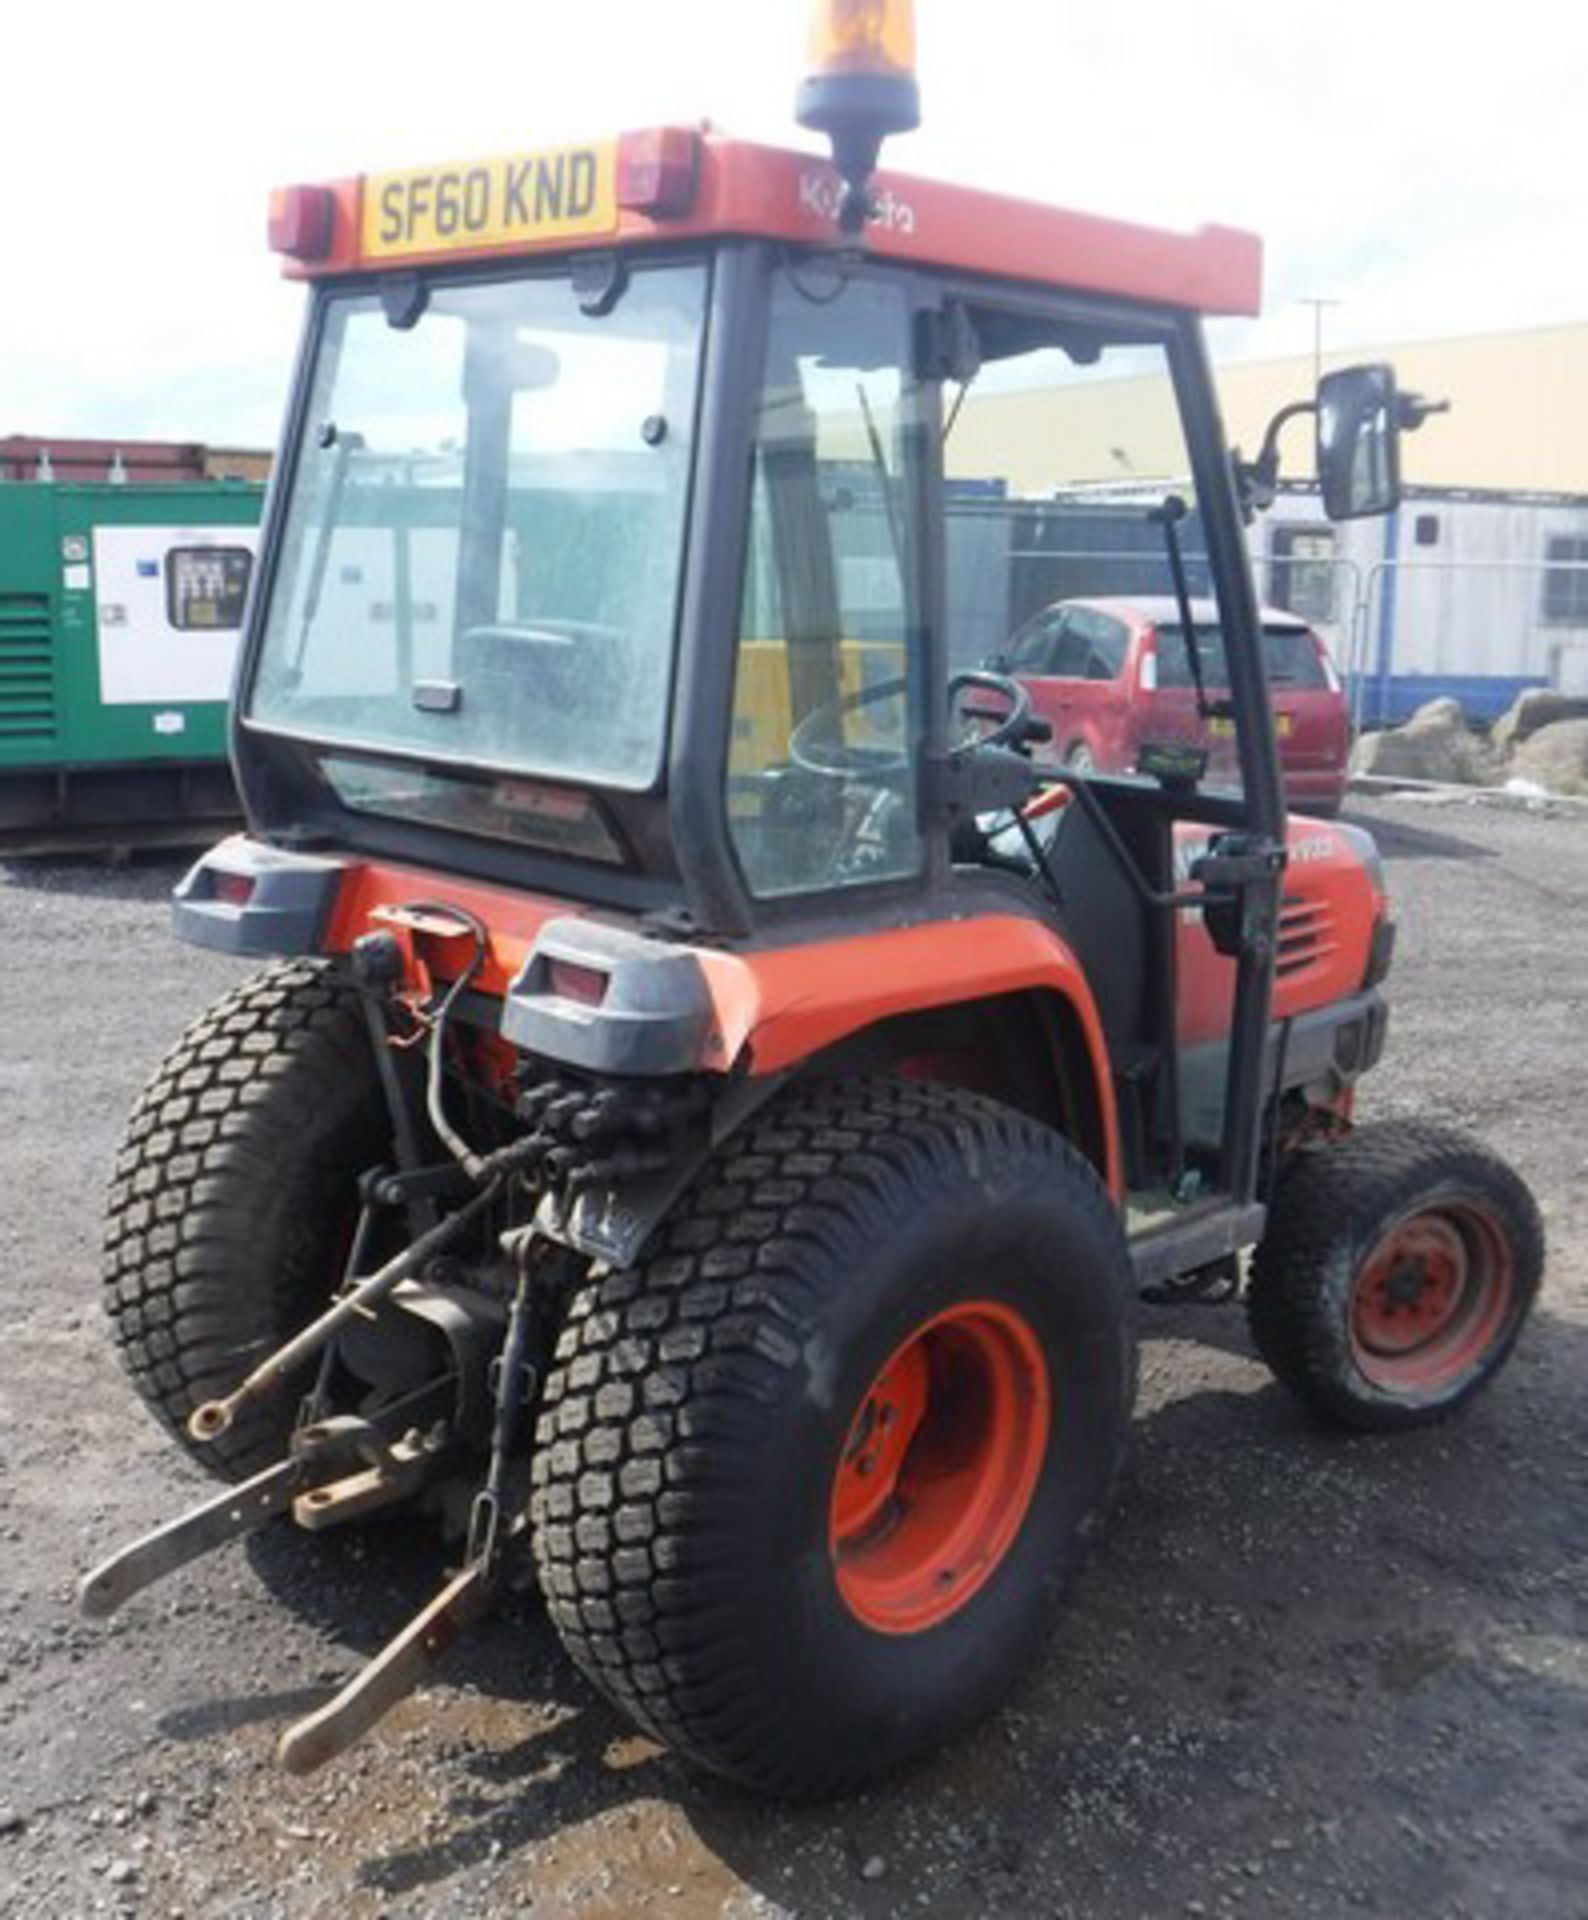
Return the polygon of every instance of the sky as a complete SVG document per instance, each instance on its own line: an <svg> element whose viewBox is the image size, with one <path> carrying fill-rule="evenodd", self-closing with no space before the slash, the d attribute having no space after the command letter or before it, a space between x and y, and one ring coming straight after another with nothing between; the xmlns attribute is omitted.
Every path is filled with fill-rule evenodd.
<svg viewBox="0 0 1588 1920"><path fill-rule="evenodd" d="M706 118L743 136L809 146L791 119L809 15L807 0L466 0L420 8L407 0L83 1L73 8L12 10L0 131L0 432L274 443L304 297L281 279L263 241L271 186ZM1580 101L1588 64L1588 17L1556 0L1460 8L1417 0L1130 0L917 0L924 126L888 146L887 166L1175 228L1215 221L1259 231L1267 246L1265 318L1211 323L1217 360L1310 351L1318 296L1327 349L1588 319L1588 189Z"/></svg>

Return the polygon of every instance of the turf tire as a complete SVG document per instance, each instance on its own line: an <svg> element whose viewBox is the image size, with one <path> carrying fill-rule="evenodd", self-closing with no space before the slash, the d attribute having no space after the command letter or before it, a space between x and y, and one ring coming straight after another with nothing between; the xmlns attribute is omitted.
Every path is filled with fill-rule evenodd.
<svg viewBox="0 0 1588 1920"><path fill-rule="evenodd" d="M103 1269L105 1300L122 1362L140 1396L179 1442L219 1478L242 1479L284 1453L298 1404L291 1390L241 1415L229 1433L202 1447L189 1442L185 1422L195 1406L233 1389L253 1366L324 1306L341 1274L358 1174L389 1152L389 1132L373 1056L355 991L321 961L273 963L232 990L193 1024L157 1070L132 1110L108 1195Z"/></svg>
<svg viewBox="0 0 1588 1920"><path fill-rule="evenodd" d="M1431 1124L1390 1122L1357 1129L1339 1142L1300 1149L1282 1166L1270 1210L1267 1233L1253 1259L1247 1295L1248 1322L1257 1351L1278 1379L1327 1421L1367 1430L1399 1430L1438 1421L1473 1399L1505 1365L1536 1298L1544 1261L1544 1234L1537 1206L1524 1183L1508 1165L1466 1134ZM1399 1220L1441 1205L1481 1209L1504 1238L1511 1260L1509 1299L1491 1337L1469 1365L1429 1389L1390 1391L1364 1374L1352 1337L1352 1292L1363 1263Z"/></svg>
<svg viewBox="0 0 1588 1920"><path fill-rule="evenodd" d="M762 1791L802 1799L848 1791L905 1765L988 1713L1045 1631L1112 1499L1124 1451L1135 1379L1130 1262L1116 1211L1092 1167L1058 1135L986 1100L917 1081L857 1080L789 1092L719 1154L637 1267L593 1277L572 1302L539 1418L532 1504L534 1554L551 1618L569 1653L598 1688L642 1727L698 1764ZM882 1364L931 1317L967 1300L991 1300L1018 1311L1038 1337L1054 1385L1052 1422L1033 1496L1018 1533L991 1575L945 1622L905 1634L870 1629L843 1603L829 1546L829 1497L850 1422Z"/></svg>

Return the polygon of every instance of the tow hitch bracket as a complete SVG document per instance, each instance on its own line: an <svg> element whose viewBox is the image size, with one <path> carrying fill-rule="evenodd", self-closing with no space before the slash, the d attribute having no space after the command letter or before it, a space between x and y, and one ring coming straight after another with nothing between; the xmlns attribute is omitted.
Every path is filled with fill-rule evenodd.
<svg viewBox="0 0 1588 1920"><path fill-rule="evenodd" d="M133 1542L89 1573L79 1587L79 1608L88 1618L108 1618L138 1592L228 1541L252 1533L293 1506L299 1519L312 1528L405 1497L423 1474L437 1448L436 1440L413 1436L392 1446L376 1427L358 1418L342 1416L305 1425L293 1436L288 1457Z"/></svg>

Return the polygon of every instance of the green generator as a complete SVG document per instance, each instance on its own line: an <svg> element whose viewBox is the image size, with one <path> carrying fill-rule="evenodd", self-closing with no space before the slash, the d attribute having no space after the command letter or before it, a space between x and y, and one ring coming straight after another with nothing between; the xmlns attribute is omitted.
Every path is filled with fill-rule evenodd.
<svg viewBox="0 0 1588 1920"><path fill-rule="evenodd" d="M226 750L227 705L256 551L263 487L240 482L133 485L0 481L0 856L202 842L239 816Z"/></svg>

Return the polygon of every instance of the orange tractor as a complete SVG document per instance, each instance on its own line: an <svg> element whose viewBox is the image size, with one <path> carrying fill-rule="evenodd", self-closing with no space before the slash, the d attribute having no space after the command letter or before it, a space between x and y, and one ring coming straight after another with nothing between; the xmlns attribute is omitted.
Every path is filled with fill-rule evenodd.
<svg viewBox="0 0 1588 1920"><path fill-rule="evenodd" d="M185 1034L134 1109L110 1194L105 1283L117 1342L139 1393L227 1488L89 1575L82 1603L99 1615L208 1548L286 1513L312 1531L399 1504L433 1517L455 1571L397 1641L281 1743L290 1769L321 1765L417 1683L515 1568L530 1565L573 1660L642 1727L706 1767L778 1794L840 1792L895 1768L987 1713L1046 1629L1113 1497L1132 1415L1136 1301L1244 1297L1258 1352L1323 1417L1355 1427L1409 1428L1463 1404L1503 1365L1537 1292L1543 1256L1538 1213L1519 1179L1474 1142L1429 1124L1352 1127L1354 1086L1382 1051L1393 924L1368 834L1286 815L1241 515L1274 486L1280 423L1252 462L1226 447L1200 317L1257 310L1259 247L1238 232L1162 233L875 171L881 138L916 121L909 6L826 7L801 118L832 137L833 163L685 129L287 191L272 203L272 237L311 298L235 699L233 753L250 829L204 856L175 894L181 938L266 962ZM1061 589L1027 565L1030 528L1134 502L1135 557L1176 596L1206 739L1147 742L1128 777L1057 767L1020 683L976 665ZM1386 512L1398 496L1398 436L1427 410L1380 366L1331 373L1303 409L1316 415L1320 482L1335 515ZM1063 596L1106 591L1112 557L1070 552Z"/></svg>

